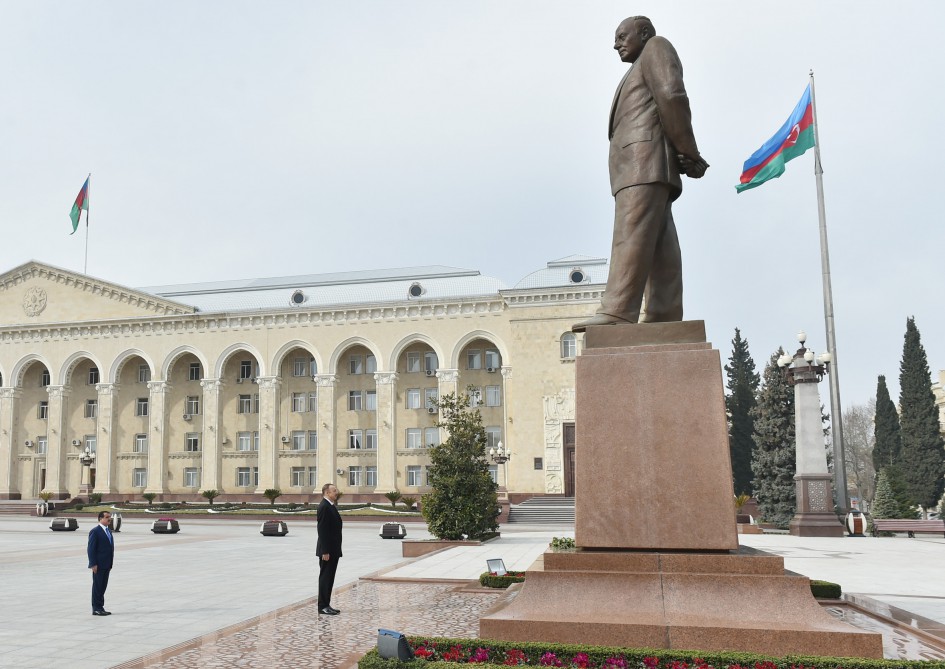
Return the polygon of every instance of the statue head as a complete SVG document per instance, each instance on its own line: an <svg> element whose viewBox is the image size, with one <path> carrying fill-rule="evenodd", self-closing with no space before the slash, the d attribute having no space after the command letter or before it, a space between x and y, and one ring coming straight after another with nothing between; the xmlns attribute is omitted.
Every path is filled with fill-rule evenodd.
<svg viewBox="0 0 945 669"><path fill-rule="evenodd" d="M646 41L655 35L655 29L650 19L644 16L632 16L621 22L616 31L614 48L618 53L623 62L632 63L638 59L645 45Z"/></svg>

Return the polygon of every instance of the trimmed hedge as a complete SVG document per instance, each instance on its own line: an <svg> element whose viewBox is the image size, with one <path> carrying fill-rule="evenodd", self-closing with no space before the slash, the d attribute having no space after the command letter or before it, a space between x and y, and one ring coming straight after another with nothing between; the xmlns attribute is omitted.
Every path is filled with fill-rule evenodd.
<svg viewBox="0 0 945 669"><path fill-rule="evenodd" d="M747 653L686 651L666 649L624 648L530 642L514 642L468 639L408 637L412 650L425 649L434 653L431 659L417 658L407 662L381 659L375 648L362 657L358 664L359 669L427 669L434 663L445 667L454 662L466 664L473 658L475 666L485 669L498 669L509 664L512 657L525 658L527 666L583 666L589 669L635 667L643 669L782 669L926 669L945 669L945 661L888 660L826 657L794 656L776 657Z"/></svg>
<svg viewBox="0 0 945 669"><path fill-rule="evenodd" d="M479 580L480 584L485 587L496 588L508 588L511 584L516 583L524 582L525 578L525 572L517 571L508 571L505 575L499 576L491 572L485 572L480 575Z"/></svg>
<svg viewBox="0 0 945 669"><path fill-rule="evenodd" d="M815 598L834 599L840 599L842 593L840 584L819 580L810 580L810 586L812 594Z"/></svg>

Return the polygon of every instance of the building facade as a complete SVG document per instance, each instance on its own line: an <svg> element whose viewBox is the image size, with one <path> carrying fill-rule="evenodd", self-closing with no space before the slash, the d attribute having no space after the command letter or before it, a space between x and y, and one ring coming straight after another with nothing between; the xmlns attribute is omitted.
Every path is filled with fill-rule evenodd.
<svg viewBox="0 0 945 669"><path fill-rule="evenodd" d="M574 361L582 342L569 326L595 312L607 277L606 259L573 256L549 263L510 288L476 271L437 266L132 289L33 261L0 275L0 499L33 499L44 491L59 499L77 496L82 485L111 499L132 499L151 492L163 500L200 499L201 490L217 489L225 500L253 499L269 487L282 490L283 500L304 499L332 480L352 499L381 501L388 490L418 497L428 490L429 446L444 438L433 399L448 393L466 393L480 410L492 449L501 442L512 457L492 472L514 499L537 494L573 494L574 420Z"/></svg>

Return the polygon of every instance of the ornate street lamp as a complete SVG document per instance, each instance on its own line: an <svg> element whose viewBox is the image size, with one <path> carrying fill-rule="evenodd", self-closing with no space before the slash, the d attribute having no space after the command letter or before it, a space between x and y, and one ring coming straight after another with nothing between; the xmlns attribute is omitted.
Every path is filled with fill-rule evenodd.
<svg viewBox="0 0 945 669"><path fill-rule="evenodd" d="M828 372L832 357L830 353L825 353L818 357L805 346L807 336L803 331L798 333L797 338L801 345L794 355L784 354L777 361L788 383L794 387L795 399L796 473L794 478L796 483L796 514L790 522L790 533L797 536L843 536L843 528L833 510L833 497L830 493L832 477L827 466L818 384Z"/></svg>
<svg viewBox="0 0 945 669"><path fill-rule="evenodd" d="M79 461L83 468L82 473L82 481L79 490L79 495L88 495L92 492L91 477L91 467L94 463L96 454L88 445L80 456Z"/></svg>
<svg viewBox="0 0 945 669"><path fill-rule="evenodd" d="M511 459L511 453L505 450L501 441L497 442L497 448L490 448L489 453L490 459L497 464L503 465Z"/></svg>

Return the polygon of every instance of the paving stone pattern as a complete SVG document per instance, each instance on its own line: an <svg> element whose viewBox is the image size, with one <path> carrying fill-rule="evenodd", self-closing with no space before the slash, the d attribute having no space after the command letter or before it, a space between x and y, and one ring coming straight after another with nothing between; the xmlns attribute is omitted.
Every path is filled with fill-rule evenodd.
<svg viewBox="0 0 945 669"><path fill-rule="evenodd" d="M465 583L418 583L370 581L363 580L333 595L332 604L343 612L337 616L318 615L315 599L283 612L263 615L229 635L210 634L184 645L177 654L166 651L121 664L115 669L210 669L239 667L249 669L278 667L286 669L328 669L354 667L361 656L375 645L378 628L394 629L407 634L472 638L478 633L478 619L483 612L495 603L501 592L464 591Z"/></svg>

